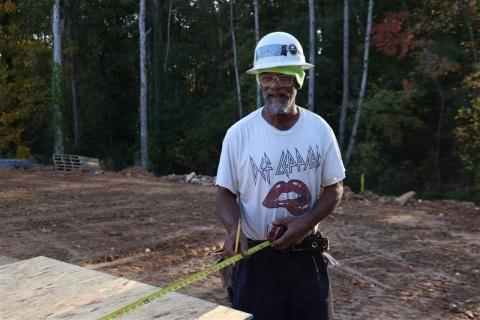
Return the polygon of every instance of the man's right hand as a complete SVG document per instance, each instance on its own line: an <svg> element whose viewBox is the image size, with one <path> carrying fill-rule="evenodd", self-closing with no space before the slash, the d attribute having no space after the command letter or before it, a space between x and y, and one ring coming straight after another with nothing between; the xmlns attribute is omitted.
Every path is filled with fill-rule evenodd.
<svg viewBox="0 0 480 320"><path fill-rule="evenodd" d="M240 242L238 248L239 252L235 252L235 244L237 236L237 232L236 230L232 232L231 232L225 241L224 244L223 250L224 250L223 254L228 257L230 257L238 253L242 253L243 257L248 255L248 241L246 237L242 231L240 234Z"/></svg>

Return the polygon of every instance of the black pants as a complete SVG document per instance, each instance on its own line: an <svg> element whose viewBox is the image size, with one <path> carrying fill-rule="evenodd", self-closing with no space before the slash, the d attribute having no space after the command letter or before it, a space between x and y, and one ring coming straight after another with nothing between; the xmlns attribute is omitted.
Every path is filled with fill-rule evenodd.
<svg viewBox="0 0 480 320"><path fill-rule="evenodd" d="M326 264L321 251L280 252L280 251L271 250L257 252L251 256L236 263L233 272L234 290L232 308L253 314L253 320L308 320L330 320L333 316L333 305L329 278Z"/></svg>

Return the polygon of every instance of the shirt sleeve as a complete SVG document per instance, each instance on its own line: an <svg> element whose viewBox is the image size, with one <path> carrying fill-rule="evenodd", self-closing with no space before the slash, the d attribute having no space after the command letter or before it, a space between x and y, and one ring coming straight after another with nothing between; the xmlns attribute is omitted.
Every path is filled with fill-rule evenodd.
<svg viewBox="0 0 480 320"><path fill-rule="evenodd" d="M236 167L237 167L235 159L236 159L235 152L236 149L232 141L232 137L231 132L228 131L223 141L221 154L217 172L216 185L229 189L233 194L238 194L238 185L237 172Z"/></svg>
<svg viewBox="0 0 480 320"><path fill-rule="evenodd" d="M329 139L327 139L328 143L327 145L322 176L322 186L326 187L341 181L345 178L345 168L343 163L341 154L336 137L332 129L330 127Z"/></svg>

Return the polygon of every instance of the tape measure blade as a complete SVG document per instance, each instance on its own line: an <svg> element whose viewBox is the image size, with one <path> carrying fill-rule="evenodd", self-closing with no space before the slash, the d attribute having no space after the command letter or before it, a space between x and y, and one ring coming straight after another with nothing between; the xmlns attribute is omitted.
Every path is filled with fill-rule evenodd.
<svg viewBox="0 0 480 320"><path fill-rule="evenodd" d="M224 260L219 263L202 270L186 278L172 284L150 295L136 301L101 318L98 320L111 320L118 319L151 302L160 297L168 294L186 286L187 285L201 279L214 272L222 269L231 264L244 258L243 254L237 254L225 260ZM267 240L253 247L248 250L248 254L250 255L257 252L271 244L271 240Z"/></svg>

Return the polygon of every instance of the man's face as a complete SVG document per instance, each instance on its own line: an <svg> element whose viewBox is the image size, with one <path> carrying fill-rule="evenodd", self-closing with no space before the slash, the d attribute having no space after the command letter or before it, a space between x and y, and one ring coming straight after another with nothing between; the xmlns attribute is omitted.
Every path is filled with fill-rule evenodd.
<svg viewBox="0 0 480 320"><path fill-rule="evenodd" d="M262 94L265 102L265 109L272 115L286 115L292 113L293 108L297 91L294 87L295 83L296 83L294 77L288 76L278 73L262 73L259 77ZM279 77L283 77L283 79L279 79ZM268 81L261 81L266 79ZM289 83L291 85L284 85Z"/></svg>

